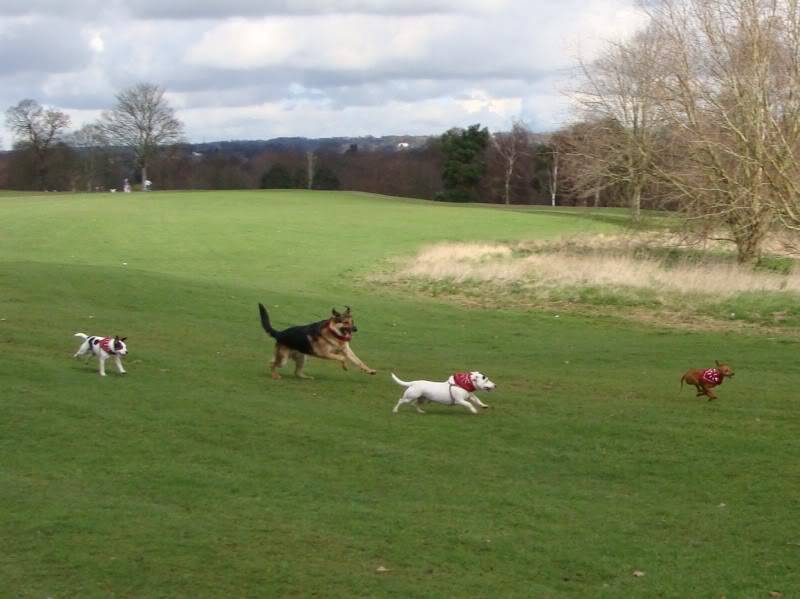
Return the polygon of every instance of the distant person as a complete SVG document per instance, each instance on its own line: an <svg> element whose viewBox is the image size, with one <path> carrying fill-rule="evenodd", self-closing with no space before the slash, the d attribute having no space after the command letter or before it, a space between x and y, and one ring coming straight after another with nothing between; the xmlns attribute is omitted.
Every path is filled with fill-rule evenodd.
<svg viewBox="0 0 800 599"><path fill-rule="evenodd" d="M150 191L152 185L152 181L151 181L148 179L147 178L144 182L144 191Z"/></svg>
<svg viewBox="0 0 800 599"><path fill-rule="evenodd" d="M128 179L126 178L125 177L123 184L123 192L126 193L130 193L131 191L131 186Z"/></svg>

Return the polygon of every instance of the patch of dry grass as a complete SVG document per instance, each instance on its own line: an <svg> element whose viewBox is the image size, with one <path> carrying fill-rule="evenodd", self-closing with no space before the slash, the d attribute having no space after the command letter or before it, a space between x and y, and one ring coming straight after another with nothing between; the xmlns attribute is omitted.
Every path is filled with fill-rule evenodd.
<svg viewBox="0 0 800 599"><path fill-rule="evenodd" d="M795 272L791 258L781 258L781 272L738 265L732 253L716 248L704 251L681 243L680 237L667 233L642 233L634 235L575 237L552 241L501 243L442 243L423 248L416 256L398 263L393 272L380 276L381 281L429 295L449 297L467 304L517 306L557 306L561 310L571 307L576 311L592 310L653 323L672 324L686 315L703 315L704 319L785 326L800 326L800 272Z"/></svg>
<svg viewBox="0 0 800 599"><path fill-rule="evenodd" d="M439 244L425 248L397 273L401 277L451 281L457 283L471 281L501 284L520 283L544 288L573 287L628 288L645 289L660 293L666 292L727 298L743 292L762 291L787 291L800 294L800 274L793 272L787 275L754 270L731 261L712 260L700 262L688 261L672 265L662 258L637 255L637 246L629 243L624 246L615 238L593 238L580 242L545 244Z"/></svg>

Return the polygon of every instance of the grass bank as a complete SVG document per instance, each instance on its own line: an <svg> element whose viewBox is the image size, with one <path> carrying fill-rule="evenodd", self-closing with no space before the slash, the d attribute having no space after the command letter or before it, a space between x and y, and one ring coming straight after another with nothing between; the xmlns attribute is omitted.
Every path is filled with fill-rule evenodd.
<svg viewBox="0 0 800 599"><path fill-rule="evenodd" d="M180 596L473 597L765 596L798 588L800 433L796 396L800 375L796 340L720 331L686 331L505 306L470 309L361 281L380 264L434 242L479 239L498 242L613 231L616 225L595 218L405 201L349 193L208 192L0 199L0 525L2 593L15 597L176 597ZM272 347L258 324L256 302L266 302L278 327L324 318L333 306L352 305L359 329L352 346L379 375L340 371L333 363L310 362L313 381L269 380L266 367ZM447 406L390 414L400 390L388 376L440 379L464 367L484 370L500 387L485 399L493 408L477 417ZM129 336L128 376L99 378L95 367L72 360L76 331ZM717 359L729 361L738 372L711 404L677 392L681 372Z"/></svg>

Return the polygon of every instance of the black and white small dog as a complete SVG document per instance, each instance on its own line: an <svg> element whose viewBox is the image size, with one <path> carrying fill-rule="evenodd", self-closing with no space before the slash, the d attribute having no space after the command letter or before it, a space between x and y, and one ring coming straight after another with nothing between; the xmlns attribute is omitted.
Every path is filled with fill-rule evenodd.
<svg viewBox="0 0 800 599"><path fill-rule="evenodd" d="M125 374L126 372L122 365L121 357L126 356L128 352L125 341L128 337L108 337L88 336L82 333L76 333L74 336L84 338L83 342L73 357L78 358L85 355L97 356L99 360L99 372L101 376L106 376L105 369L105 361L111 357L114 358L117 368L120 374Z"/></svg>

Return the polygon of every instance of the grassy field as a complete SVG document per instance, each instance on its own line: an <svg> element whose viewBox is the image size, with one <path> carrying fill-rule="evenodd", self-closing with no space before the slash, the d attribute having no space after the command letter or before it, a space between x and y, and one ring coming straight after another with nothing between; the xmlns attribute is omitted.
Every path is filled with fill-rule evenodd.
<svg viewBox="0 0 800 599"><path fill-rule="evenodd" d="M791 596L800 588L800 422L797 404L799 343L792 338L649 328L615 320L515 309L473 310L367 283L366 275L434 240L512 240L614 230L622 220L615 213L526 211L425 203L357 194L312 192L211 192L0 197L0 595L11 597L767 597L771 591ZM269 380L266 367L272 346L258 324L256 302L265 302L277 327L324 318L332 306L352 305L359 329L352 347L379 375L340 371L333 363L311 361L306 370L316 380ZM481 369L499 384L495 394L481 396L494 407L478 416L445 405L391 415L400 390L388 376L441 379L457 369ZM95 365L72 360L76 331L129 336L128 376L98 377ZM711 404L677 392L679 377L687 367L710 364L716 358L730 362L738 372Z"/></svg>

